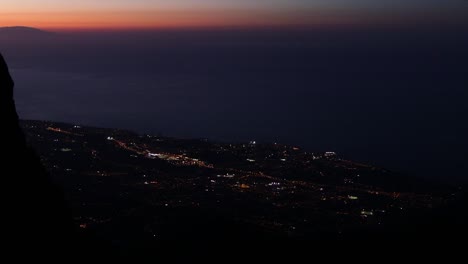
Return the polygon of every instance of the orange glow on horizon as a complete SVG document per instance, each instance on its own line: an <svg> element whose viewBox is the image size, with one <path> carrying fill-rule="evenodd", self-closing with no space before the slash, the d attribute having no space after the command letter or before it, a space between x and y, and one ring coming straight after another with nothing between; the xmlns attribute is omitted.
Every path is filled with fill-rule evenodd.
<svg viewBox="0 0 468 264"><path fill-rule="evenodd" d="M324 18L317 17L313 18L306 12L284 13L280 12L230 10L204 11L192 11L171 10L167 11L150 11L128 12L78 12L24 13L4 13L0 12L0 26L26 26L35 27L43 29L62 30L91 29L135 29L168 28L219 27L279 26L298 25L305 25L313 23L323 22Z"/></svg>
<svg viewBox="0 0 468 264"><path fill-rule="evenodd" d="M423 12L419 14L389 13L365 13L361 12L357 13L344 10L314 10L310 9L300 10L293 9L289 10L210 9L203 10L143 10L122 11L118 10L106 11L30 12L10 12L0 11L0 26L26 26L55 31L110 30L120 30L180 28L233 28L278 27L303 26L310 27L340 26L371 25L388 25L395 24L408 25L422 23L420 24L450 23L459 20L456 13L449 16L438 14L434 15L427 12Z"/></svg>

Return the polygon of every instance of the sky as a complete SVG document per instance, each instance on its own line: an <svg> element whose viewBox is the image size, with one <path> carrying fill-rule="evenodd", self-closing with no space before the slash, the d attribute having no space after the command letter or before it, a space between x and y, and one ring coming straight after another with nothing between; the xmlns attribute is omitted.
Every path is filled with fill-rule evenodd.
<svg viewBox="0 0 468 264"><path fill-rule="evenodd" d="M90 29L163 28L210 27L298 26L348 25L365 24L466 24L464 16L468 10L468 1L462 0L396 0L392 1L384 0L259 0L255 1L245 0L132 0L97 1L93 0L21 0L2 0L0 12L0 26L15 26L19 25L50 29Z"/></svg>

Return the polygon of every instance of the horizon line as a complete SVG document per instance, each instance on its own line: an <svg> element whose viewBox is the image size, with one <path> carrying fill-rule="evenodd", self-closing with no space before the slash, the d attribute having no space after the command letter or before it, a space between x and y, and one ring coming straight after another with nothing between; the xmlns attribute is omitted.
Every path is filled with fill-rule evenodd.
<svg viewBox="0 0 468 264"><path fill-rule="evenodd" d="M354 24L350 23L341 24L338 23L334 24L323 24L307 25L303 24L293 25L260 25L246 26L238 25L202 26L179 26L127 27L41 27L25 25L5 26L0 26L0 28L28 28L50 33L79 33L120 32L143 32L166 31L207 31L230 30L242 31L269 30L354 30L377 29L428 29L435 30L429 26L431 25L405 24ZM468 30L468 25L462 27L458 27L455 29L461 29ZM438 28L441 29L447 28L442 26Z"/></svg>

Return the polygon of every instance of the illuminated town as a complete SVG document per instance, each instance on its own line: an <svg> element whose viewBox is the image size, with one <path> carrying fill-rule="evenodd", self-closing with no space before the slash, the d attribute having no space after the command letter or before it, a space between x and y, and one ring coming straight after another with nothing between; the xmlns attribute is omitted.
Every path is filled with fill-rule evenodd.
<svg viewBox="0 0 468 264"><path fill-rule="evenodd" d="M265 144L253 141L244 143L218 143L205 140L192 140L142 135L121 130L90 128L72 125L34 121L24 121L23 126L31 145L41 154L43 161L55 180L64 187L67 198L72 206L76 224L85 232L90 230L120 243L128 243L133 240L153 241L201 236L257 234L261 236L285 238L306 238L323 235L345 236L348 232L377 230L405 217L408 213L423 212L442 206L450 200L450 195L421 187L415 188L408 179L389 171L343 159L335 152L317 153L307 152L298 147L273 143ZM226 234L219 232L224 224L239 227L230 229L234 234Z"/></svg>

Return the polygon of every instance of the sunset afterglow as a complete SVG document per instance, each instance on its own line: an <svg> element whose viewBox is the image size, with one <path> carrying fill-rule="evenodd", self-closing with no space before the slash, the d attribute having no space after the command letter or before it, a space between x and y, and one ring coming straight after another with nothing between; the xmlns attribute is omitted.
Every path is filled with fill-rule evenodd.
<svg viewBox="0 0 468 264"><path fill-rule="evenodd" d="M49 29L140 29L165 28L232 27L302 26L347 25L365 24L363 25L382 24L421 23L431 24L452 23L458 23L463 20L464 5L454 7L453 3L441 3L441 1L423 1L417 0L392 2L392 5L365 0L347 1L332 0L328 1L321 0L311 1L296 0L292 1L277 0L261 1L244 1L178 0L172 1L152 0L148 1L140 0L133 1L127 0L107 1L99 2L87 0L78 1L74 0L67 1L49 0L25 0L20 2L12 0L3 0L1 5L0 18L0 26L15 26L19 25ZM423 3L426 8L419 8Z"/></svg>
<svg viewBox="0 0 468 264"><path fill-rule="evenodd" d="M122 11L106 12L90 12L86 11L76 12L66 12L60 13L56 12L32 13L9 13L1 15L0 22L1 26L10 26L23 25L48 29L94 29L159 28L210 27L223 27L268 26L308 25L314 21L320 23L328 18L321 19L310 17L307 12L294 11L290 14L271 11L256 11L244 12L232 10L218 10L214 11L204 10L195 11L185 10L167 10L163 11L155 10L153 11L138 11L128 12Z"/></svg>

